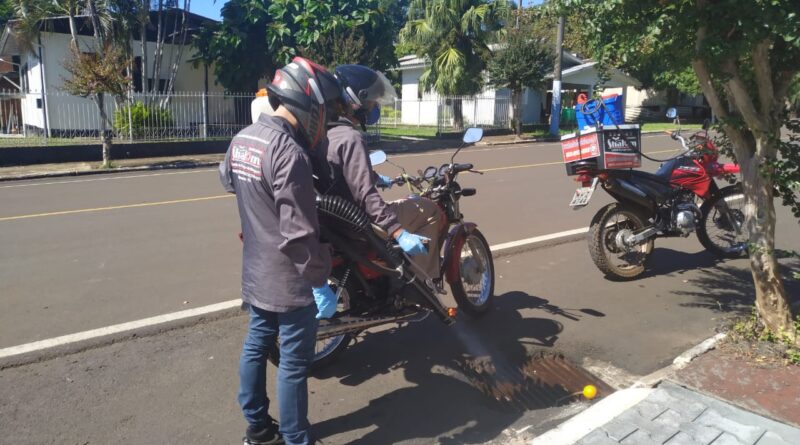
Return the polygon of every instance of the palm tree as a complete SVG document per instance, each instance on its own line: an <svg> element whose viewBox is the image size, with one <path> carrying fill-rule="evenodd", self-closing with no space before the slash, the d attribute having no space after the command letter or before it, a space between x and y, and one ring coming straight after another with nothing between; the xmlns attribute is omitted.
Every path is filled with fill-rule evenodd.
<svg viewBox="0 0 800 445"><path fill-rule="evenodd" d="M430 62L420 78L420 85L426 91L434 90L441 96L460 95L471 95L479 93L483 86L483 73L490 55L488 44L494 39L496 32L502 32L511 9L508 0L412 0L408 10L409 19L400 34L401 44L412 50L419 57L424 57ZM454 124L457 129L463 128L463 119L460 98L453 102Z"/></svg>

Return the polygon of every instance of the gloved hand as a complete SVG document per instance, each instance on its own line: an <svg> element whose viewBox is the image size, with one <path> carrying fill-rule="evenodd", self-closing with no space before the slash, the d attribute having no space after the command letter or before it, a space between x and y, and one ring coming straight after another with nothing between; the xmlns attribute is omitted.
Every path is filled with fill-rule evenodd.
<svg viewBox="0 0 800 445"><path fill-rule="evenodd" d="M405 230L404 229L396 239L399 245L405 253L411 256L422 254L427 254L428 250L424 243L424 242L429 242L431 239L410 233Z"/></svg>
<svg viewBox="0 0 800 445"><path fill-rule="evenodd" d="M378 179L376 183L376 185L380 187L391 188L393 184L393 179L390 177L383 175L378 175Z"/></svg>
<svg viewBox="0 0 800 445"><path fill-rule="evenodd" d="M318 313L316 316L317 319L329 318L334 315L337 309L337 297L328 284L320 287L316 287L312 289L315 301L318 308Z"/></svg>

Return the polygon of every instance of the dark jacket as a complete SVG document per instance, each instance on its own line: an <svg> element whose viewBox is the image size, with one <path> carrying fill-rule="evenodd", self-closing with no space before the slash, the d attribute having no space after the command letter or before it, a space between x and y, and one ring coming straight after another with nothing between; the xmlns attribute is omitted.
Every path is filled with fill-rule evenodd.
<svg viewBox="0 0 800 445"><path fill-rule="evenodd" d="M325 284L330 271L331 260L328 246L320 244L311 163L303 148L298 144L296 130L284 119L262 114L257 122L243 130L234 137L219 169L221 182L227 191L236 194L243 236L242 289L243 301L259 308L275 312L285 312L314 303L311 287Z"/></svg>
<svg viewBox="0 0 800 445"><path fill-rule="evenodd" d="M378 177L372 168L369 158L369 154L361 132L357 130L349 120L342 118L329 125L327 136L312 154L315 172L317 176L317 189L320 193L341 196L353 201L368 213L375 224L391 234L401 227L395 214L381 197L375 185Z"/></svg>

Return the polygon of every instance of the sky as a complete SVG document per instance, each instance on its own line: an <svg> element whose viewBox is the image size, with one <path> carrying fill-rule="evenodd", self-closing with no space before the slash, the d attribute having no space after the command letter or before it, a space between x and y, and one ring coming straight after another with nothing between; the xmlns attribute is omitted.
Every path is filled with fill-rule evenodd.
<svg viewBox="0 0 800 445"><path fill-rule="evenodd" d="M197 0L191 3L191 9L194 13L217 20L221 20L220 11L224 3L228 2L225 0ZM542 0L523 0L523 4L526 6L533 4L538 4L542 2Z"/></svg>

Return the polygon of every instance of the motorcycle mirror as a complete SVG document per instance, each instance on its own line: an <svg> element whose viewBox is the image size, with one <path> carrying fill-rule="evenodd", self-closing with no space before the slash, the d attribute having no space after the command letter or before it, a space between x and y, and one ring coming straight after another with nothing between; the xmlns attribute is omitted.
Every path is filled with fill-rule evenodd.
<svg viewBox="0 0 800 445"><path fill-rule="evenodd" d="M466 130L462 138L462 145L453 154L451 158L450 163L452 164L456 155L460 152L463 147L469 144L477 142L481 140L483 136L483 129L476 127L471 127Z"/></svg>
<svg viewBox="0 0 800 445"><path fill-rule="evenodd" d="M467 129L464 134L462 140L466 144L474 143L481 140L483 136L483 129L475 127Z"/></svg>
<svg viewBox="0 0 800 445"><path fill-rule="evenodd" d="M707 131L710 127L710 121L709 119L705 119L702 126L702 129Z"/></svg>
<svg viewBox="0 0 800 445"><path fill-rule="evenodd" d="M369 156L370 162L373 167L381 164L387 161L387 156L385 152L381 150L370 151Z"/></svg>
<svg viewBox="0 0 800 445"><path fill-rule="evenodd" d="M666 116L669 119L676 119L678 115L677 110L676 108L672 107L671 107L667 109Z"/></svg>

